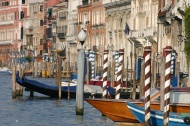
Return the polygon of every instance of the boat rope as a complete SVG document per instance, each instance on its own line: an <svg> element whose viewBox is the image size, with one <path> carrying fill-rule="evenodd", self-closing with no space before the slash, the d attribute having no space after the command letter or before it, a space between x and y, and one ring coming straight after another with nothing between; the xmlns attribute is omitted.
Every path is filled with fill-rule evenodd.
<svg viewBox="0 0 190 126"><path fill-rule="evenodd" d="M108 64L108 52L109 54L108 50L104 50L104 54L103 67L103 89L102 98L106 98L107 86L107 78Z"/></svg>
<svg viewBox="0 0 190 126"><path fill-rule="evenodd" d="M167 126L169 123L169 110L170 94L170 87L171 71L171 55L172 47L170 46L166 46L166 48L164 50L163 56L166 58L165 63L165 77L164 92L164 115L163 119L164 118L163 122L164 126Z"/></svg>
<svg viewBox="0 0 190 126"><path fill-rule="evenodd" d="M119 64L117 75L117 83L116 92L115 99L120 99L120 95L121 85L122 74L123 62L124 53L124 49L120 49L119 52L119 60L118 64Z"/></svg>
<svg viewBox="0 0 190 126"><path fill-rule="evenodd" d="M150 125L150 93L151 81L150 82L151 75L151 70L150 72L151 65L151 48L150 46L146 46L144 49L144 53L145 69L145 85L144 89L145 95L145 123L146 125Z"/></svg>

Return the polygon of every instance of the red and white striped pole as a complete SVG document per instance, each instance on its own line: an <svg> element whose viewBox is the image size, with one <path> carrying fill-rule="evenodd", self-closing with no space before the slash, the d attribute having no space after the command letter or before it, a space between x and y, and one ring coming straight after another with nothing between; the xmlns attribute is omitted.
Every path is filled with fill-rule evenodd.
<svg viewBox="0 0 190 126"><path fill-rule="evenodd" d="M165 58L165 77L164 92L164 117L163 122L164 126L168 126L169 122L169 111L170 95L170 87L171 71L171 57L172 47L170 46L166 46L166 47L163 52L164 52L163 55Z"/></svg>
<svg viewBox="0 0 190 126"><path fill-rule="evenodd" d="M103 89L102 98L106 98L107 86L107 77L108 63L108 52L109 54L108 50L104 50L104 54L103 67Z"/></svg>
<svg viewBox="0 0 190 126"><path fill-rule="evenodd" d="M120 95L121 85L122 80L121 82L122 76L122 72L123 64L124 50L125 49L120 49L119 52L119 62L118 60L119 64L117 75L117 83L116 92L115 99L120 99Z"/></svg>
<svg viewBox="0 0 190 126"><path fill-rule="evenodd" d="M145 123L146 125L150 125L150 95L151 79L151 48L150 46L146 46L144 49L144 53L145 69L145 85L144 89L145 95Z"/></svg>

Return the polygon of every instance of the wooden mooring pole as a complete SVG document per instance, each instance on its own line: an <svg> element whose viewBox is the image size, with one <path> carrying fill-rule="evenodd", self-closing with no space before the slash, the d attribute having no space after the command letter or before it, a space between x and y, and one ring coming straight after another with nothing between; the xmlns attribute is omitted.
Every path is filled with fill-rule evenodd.
<svg viewBox="0 0 190 126"><path fill-rule="evenodd" d="M70 48L68 48L68 62L67 66L68 76L68 101L70 98L70 79L71 75L70 70Z"/></svg>
<svg viewBox="0 0 190 126"><path fill-rule="evenodd" d="M15 64L13 62L12 67L12 98L16 98L16 78L15 77L16 75L15 71L16 72L15 68Z"/></svg>
<svg viewBox="0 0 190 126"><path fill-rule="evenodd" d="M57 77L56 80L57 78L57 82L59 89L58 98L61 99L61 82L62 78L61 80L62 76L62 60L59 54L57 54L57 71L56 69L57 73Z"/></svg>

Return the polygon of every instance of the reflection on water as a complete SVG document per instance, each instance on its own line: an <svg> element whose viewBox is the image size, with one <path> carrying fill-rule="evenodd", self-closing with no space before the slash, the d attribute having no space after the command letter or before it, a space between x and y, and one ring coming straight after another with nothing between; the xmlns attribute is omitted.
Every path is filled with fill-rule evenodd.
<svg viewBox="0 0 190 126"><path fill-rule="evenodd" d="M105 117L102 117L102 114L86 102L84 100L84 114L83 116L79 116L75 114L75 99L67 100L68 99L63 99L59 100L55 98L51 98L41 94L35 92L33 98L29 97L29 92L24 91L23 97L19 97L15 99L12 99L12 82L11 84L12 79L10 75L8 75L0 73L0 79L1 77L0 84L1 85L0 92L0 124L4 126L95 126L99 125L104 126L116 126L116 124L109 119ZM41 78L36 80L50 84L54 84L54 79L49 78L47 79L43 79Z"/></svg>

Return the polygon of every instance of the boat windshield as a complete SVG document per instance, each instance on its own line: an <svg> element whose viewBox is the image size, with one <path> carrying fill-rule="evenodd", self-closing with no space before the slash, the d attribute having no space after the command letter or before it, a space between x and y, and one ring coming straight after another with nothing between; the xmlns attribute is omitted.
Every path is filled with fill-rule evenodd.
<svg viewBox="0 0 190 126"><path fill-rule="evenodd" d="M157 88L153 89L150 91L150 97L152 97L158 93L159 91L159 89ZM144 100L146 98L143 96L139 99ZM157 97L156 100L159 100L157 98L159 97Z"/></svg>

